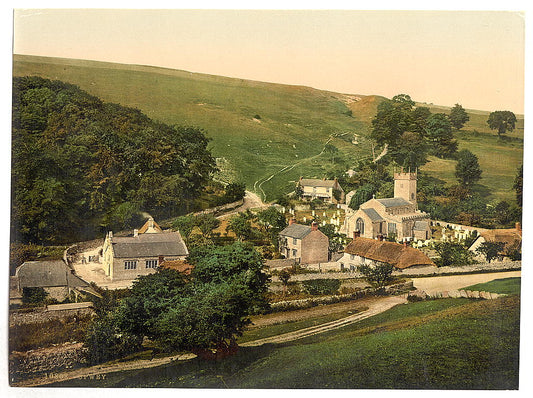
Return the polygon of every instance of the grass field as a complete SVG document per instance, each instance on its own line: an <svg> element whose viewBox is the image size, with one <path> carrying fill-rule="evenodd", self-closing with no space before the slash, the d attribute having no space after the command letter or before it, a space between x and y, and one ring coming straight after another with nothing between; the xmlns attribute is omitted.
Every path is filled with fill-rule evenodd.
<svg viewBox="0 0 533 398"><path fill-rule="evenodd" d="M152 118L168 124L193 125L203 128L211 139L210 148L219 161L221 171L218 179L225 181L238 180L245 182L248 188L269 200L294 189L294 182L301 176L320 178L336 166L331 155L321 152L327 142L338 148L338 156L354 164L359 160L372 157L371 144L366 138L378 105L384 97L339 94L305 87L266 83L152 67L16 55L14 59L13 72L15 76L35 75L72 83L103 100L137 108ZM517 130L509 135L514 141L498 141L485 124L489 112L470 111L471 120L459 136L460 148L468 148L478 155L484 172L481 183L493 198L510 200L512 196L511 186L517 168L522 162L523 116L519 121ZM433 175L453 183L454 162L434 159L422 169ZM432 112L449 112L449 108L430 105ZM352 144L354 134L358 135L358 144ZM474 136L473 130L480 132Z"/></svg>
<svg viewBox="0 0 533 398"><path fill-rule="evenodd" d="M472 301L465 299L446 299L401 305L377 316L335 331L284 344L242 348L236 356L216 362L189 361L152 369L111 374L104 380L77 380L59 384L54 386L150 387L259 388L369 388L464 389L518 389L519 309L519 296L510 296L494 300Z"/></svg>
<svg viewBox="0 0 533 398"><path fill-rule="evenodd" d="M521 287L521 277L514 277L510 278L497 279L489 282L472 285L465 288L465 290L480 291L485 291L493 293L512 295L519 295Z"/></svg>

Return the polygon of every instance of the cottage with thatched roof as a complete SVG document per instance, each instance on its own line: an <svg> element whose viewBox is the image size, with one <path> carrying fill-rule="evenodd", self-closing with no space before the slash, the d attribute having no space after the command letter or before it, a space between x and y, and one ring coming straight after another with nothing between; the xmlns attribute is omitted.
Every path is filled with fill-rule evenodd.
<svg viewBox="0 0 533 398"><path fill-rule="evenodd" d="M521 253L522 233L520 223L516 223L515 228L505 229L499 229L483 230L469 248L470 251L475 252L485 242L503 242L505 245L503 250L499 257L504 258L509 254L515 252ZM483 259L483 255L478 255L479 259Z"/></svg>
<svg viewBox="0 0 533 398"><path fill-rule="evenodd" d="M384 263L392 265L398 270L402 270L408 268L418 266L436 266L433 261L426 256L423 252L410 246L405 242L402 244L386 241L382 238L378 239L373 239L361 237L355 234L353 241L346 246L343 257L337 262L341 263L341 269L348 269L355 271L357 267L363 264L369 265L371 264Z"/></svg>

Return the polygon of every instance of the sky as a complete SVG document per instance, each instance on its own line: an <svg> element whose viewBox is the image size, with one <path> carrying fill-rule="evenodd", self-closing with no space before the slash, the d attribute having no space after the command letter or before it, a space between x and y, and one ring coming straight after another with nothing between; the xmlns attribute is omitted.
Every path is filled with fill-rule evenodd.
<svg viewBox="0 0 533 398"><path fill-rule="evenodd" d="M522 114L524 110L524 14L516 11L369 11L343 10L206 10L78 9L29 9L19 8L14 10L13 29L13 53L159 66L195 72L271 82L300 85L350 94L393 96L404 92L417 101L449 106L459 103L467 109L494 110L508 110Z"/></svg>

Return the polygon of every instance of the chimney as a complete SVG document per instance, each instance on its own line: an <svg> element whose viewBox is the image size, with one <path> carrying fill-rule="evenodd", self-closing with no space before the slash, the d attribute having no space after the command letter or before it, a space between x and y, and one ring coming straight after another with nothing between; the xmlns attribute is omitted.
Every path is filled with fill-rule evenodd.
<svg viewBox="0 0 533 398"><path fill-rule="evenodd" d="M133 231L133 235L134 237L138 237L138 229L134 229Z"/></svg>
<svg viewBox="0 0 533 398"><path fill-rule="evenodd" d="M114 232L110 231L108 232L108 236L110 239L113 238L113 233Z"/></svg>
<svg viewBox="0 0 533 398"><path fill-rule="evenodd" d="M380 234L377 236L379 241L383 241L384 239L383 235L381 234Z"/></svg>
<svg viewBox="0 0 533 398"><path fill-rule="evenodd" d="M404 248L407 248L409 246L409 242L406 240L404 240L403 243Z"/></svg>
<svg viewBox="0 0 533 398"><path fill-rule="evenodd" d="M520 222L516 222L515 225L516 230L519 232L521 232L521 224Z"/></svg>
<svg viewBox="0 0 533 398"><path fill-rule="evenodd" d="M355 230L353 233L353 239L355 239L359 237L360 237L360 232L359 230Z"/></svg>
<svg viewBox="0 0 533 398"><path fill-rule="evenodd" d="M158 259L158 265L161 265L164 261L164 256L159 256Z"/></svg>
<svg viewBox="0 0 533 398"><path fill-rule="evenodd" d="M311 230L313 231L317 231L318 229L318 223L314 222L311 225Z"/></svg>
<svg viewBox="0 0 533 398"><path fill-rule="evenodd" d="M291 217L289 221L289 225L295 224L296 223L296 219L293 217Z"/></svg>

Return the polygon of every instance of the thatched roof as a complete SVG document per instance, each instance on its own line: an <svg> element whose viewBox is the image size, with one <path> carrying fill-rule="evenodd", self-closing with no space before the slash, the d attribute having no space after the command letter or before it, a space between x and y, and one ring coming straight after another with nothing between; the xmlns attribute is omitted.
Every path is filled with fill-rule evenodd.
<svg viewBox="0 0 533 398"><path fill-rule="evenodd" d="M436 266L424 253L419 250L409 246L405 246L394 242L382 241L362 237L358 237L345 247L344 252L373 260L390 264L397 268L402 269L417 265L425 265Z"/></svg>
<svg viewBox="0 0 533 398"><path fill-rule="evenodd" d="M485 241L496 242L505 242L505 249L516 249L520 248L522 240L522 230L519 228L514 228L512 229L498 229L486 230L480 233L481 237L485 238Z"/></svg>

